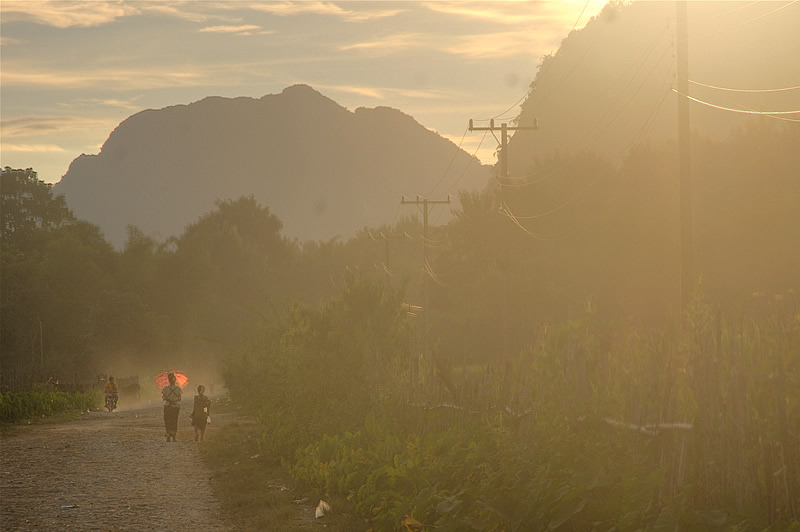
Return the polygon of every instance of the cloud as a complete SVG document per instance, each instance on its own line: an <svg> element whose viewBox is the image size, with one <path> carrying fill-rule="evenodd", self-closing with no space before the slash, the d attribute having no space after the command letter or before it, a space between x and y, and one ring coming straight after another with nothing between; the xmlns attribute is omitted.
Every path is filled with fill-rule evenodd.
<svg viewBox="0 0 800 532"><path fill-rule="evenodd" d="M118 124L107 119L102 120L75 116L66 116L50 115L48 116L24 116L1 120L0 127L4 141L2 147L3 151L14 151L8 146L28 146L28 144L7 144L5 141L22 137L41 136L68 131L80 130L101 129L109 130Z"/></svg>
<svg viewBox="0 0 800 532"><path fill-rule="evenodd" d="M257 25L220 25L216 26L210 26L202 28L198 31L205 33L218 33L229 34L252 35L256 33L261 34L266 34L275 33L272 31L262 31L261 27Z"/></svg>
<svg viewBox="0 0 800 532"><path fill-rule="evenodd" d="M421 100L448 100L455 97L454 91L441 89L419 90L421 89L410 89L399 87L374 87L346 85L314 84L308 83L317 90L360 95L379 100L385 100L399 96L405 98Z"/></svg>
<svg viewBox="0 0 800 532"><path fill-rule="evenodd" d="M202 2L187 0L129 2L125 1L97 0L3 0L2 5L3 22L31 22L42 25L60 28L83 27L95 27L111 23L121 18L149 14L157 14L194 22L204 22L212 18L222 18L217 14L231 8L224 2Z"/></svg>
<svg viewBox="0 0 800 532"><path fill-rule="evenodd" d="M177 71L167 68L161 71L152 69L132 70L112 69L101 71L94 69L83 71L60 72L56 71L19 71L6 66L3 72L3 85L7 87L48 88L68 89L87 88L99 88L135 90L162 88L196 86L206 84L211 81L210 75L205 77L196 70L188 71Z"/></svg>
<svg viewBox="0 0 800 532"><path fill-rule="evenodd" d="M412 33L389 35L375 40L343 45L339 49L343 51L359 51L371 56L382 56L423 49L429 52L439 52L476 59L484 59L515 56L516 55L530 55L537 57L558 47L562 35L556 31L549 33L521 30L489 33L479 33L463 36L435 36Z"/></svg>
<svg viewBox="0 0 800 532"><path fill-rule="evenodd" d="M63 107L76 108L89 108L93 111L98 109L98 107L109 107L117 109L123 109L129 111L138 111L142 107L134 102L139 98L137 97L126 100L114 98L106 98L102 99L96 98L76 100L77 103L73 105L66 105L62 104Z"/></svg>
<svg viewBox="0 0 800 532"><path fill-rule="evenodd" d="M561 34L557 32L549 33L526 31L509 31L503 32L477 34L448 39L442 43L442 51L455 55L459 55L477 59L483 59L515 56L516 55L530 55L537 57L552 50L557 48L561 38Z"/></svg>
<svg viewBox="0 0 800 532"><path fill-rule="evenodd" d="M89 27L107 24L121 17L139 14L140 10L136 5L128 3L105 1L96 1L88 2L57 0L3 0L2 7L4 22L24 21L61 28L78 27Z"/></svg>
<svg viewBox="0 0 800 532"><path fill-rule="evenodd" d="M55 144L10 144L4 143L2 148L4 152L34 152L38 153L57 152L63 152L67 150Z"/></svg>
<svg viewBox="0 0 800 532"><path fill-rule="evenodd" d="M475 19L489 22L510 25L529 24L547 22L552 22L553 17L558 15L560 11L556 9L558 2L487 2L428 2L423 5L428 9L438 13Z"/></svg>
<svg viewBox="0 0 800 532"><path fill-rule="evenodd" d="M552 1L538 2L517 1L489 2L482 1L474 2L457 1L453 2L427 2L423 4L427 9L438 13L468 18L499 24L530 27L534 25L538 28L576 23L576 19L586 22L592 16L601 10L607 0L561 0L557 2Z"/></svg>
<svg viewBox="0 0 800 532"><path fill-rule="evenodd" d="M2 36L0 36L0 46L7 46L24 44L27 42L26 41L19 39Z"/></svg>
<svg viewBox="0 0 800 532"><path fill-rule="evenodd" d="M436 40L417 33L406 33L402 34L389 35L380 39L352 44L343 45L338 48L343 51L364 51L371 55L386 55L411 49L426 48L430 48Z"/></svg>
<svg viewBox="0 0 800 532"><path fill-rule="evenodd" d="M366 21L395 16L404 11L399 9L383 10L356 11L344 8L332 2L310 1L300 2L270 2L254 4L247 6L251 9L279 16L286 16L308 14L313 14L338 17L350 21ZM351 6L360 5L357 3L350 3Z"/></svg>
<svg viewBox="0 0 800 532"><path fill-rule="evenodd" d="M317 86L322 90L329 90L337 92L349 93L376 99L383 100L387 98L387 95L383 89L366 87L350 86L341 86L319 85Z"/></svg>

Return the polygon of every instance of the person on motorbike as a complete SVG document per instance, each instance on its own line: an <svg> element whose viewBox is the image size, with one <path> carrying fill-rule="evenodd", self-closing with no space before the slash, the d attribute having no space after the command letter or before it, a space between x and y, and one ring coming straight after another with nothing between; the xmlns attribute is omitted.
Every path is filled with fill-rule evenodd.
<svg viewBox="0 0 800 532"><path fill-rule="evenodd" d="M110 376L108 381L105 386L104 391L106 395L107 400L106 404L108 405L108 401L110 398L112 407L109 411L116 407L118 399L118 388L117 384L114 380L114 376Z"/></svg>

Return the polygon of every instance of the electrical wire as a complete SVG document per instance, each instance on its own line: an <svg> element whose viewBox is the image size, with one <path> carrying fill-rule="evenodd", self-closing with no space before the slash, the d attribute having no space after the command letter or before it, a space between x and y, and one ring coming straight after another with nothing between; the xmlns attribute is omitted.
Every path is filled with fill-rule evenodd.
<svg viewBox="0 0 800 532"><path fill-rule="evenodd" d="M453 183L447 190L449 191L453 191L455 187L456 187L472 164L476 157L477 152L479 151L486 137L487 131L485 131L478 145L464 167L461 173L458 177ZM442 211L439 211L439 213L435 215L433 222L434 224L438 222L442 215Z"/></svg>
<svg viewBox="0 0 800 532"><path fill-rule="evenodd" d="M443 287L448 287L447 283L442 282L438 276L433 270L430 264L427 259L424 261L424 265L423 269L426 274L437 284Z"/></svg>
<svg viewBox="0 0 800 532"><path fill-rule="evenodd" d="M730 27L715 31L710 33L694 36L690 35L687 39L695 39L708 37L717 35L724 32L739 28L760 19L771 15L795 4L800 2L800 0L794 0L778 8L771 11L755 17L743 22Z"/></svg>
<svg viewBox="0 0 800 532"><path fill-rule="evenodd" d="M431 196L436 189L441 183L444 179L449 171L458 154L459 153L465 137L469 129L467 125L465 128L460 141L459 142L448 165L443 173L439 179L433 187L429 191L425 196Z"/></svg>
<svg viewBox="0 0 800 532"><path fill-rule="evenodd" d="M800 85L796 86L778 88L762 89L741 89L725 87L716 86L692 80L686 80L691 84L708 88L725 91L747 93L758 93L779 92L796 90L800 90Z"/></svg>
<svg viewBox="0 0 800 532"><path fill-rule="evenodd" d="M657 113L670 93L671 88L670 83L674 75L674 71L668 71L666 76L661 86L661 96L656 101L643 125L637 132L629 144L625 147L623 155L636 143L641 141L645 135Z"/></svg>
<svg viewBox="0 0 800 532"><path fill-rule="evenodd" d="M548 94L543 97L539 104L544 103L552 94L556 92L571 75L575 72L577 68L582 62L589 52L596 49L595 43L600 37L607 25L603 25L597 33L589 46L586 47L583 53L564 77L556 85Z"/></svg>
<svg viewBox="0 0 800 532"><path fill-rule="evenodd" d="M591 127L584 130L584 134L580 139L580 143L586 143L589 138L588 147L596 144L602 132L606 130L622 113L632 100L640 91L673 46L671 41L662 51L658 60L631 95L626 97L628 90L632 85L634 80L644 66L669 27L665 26L644 51L640 55L625 74L620 79L628 79L626 83L618 93L616 98L603 114ZM557 175L569 162L565 160L523 176L516 176L516 179L529 179L522 183L512 183L500 181L507 178L497 176L500 185L506 187L519 187L528 186L538 183ZM625 102L608 121L607 118L617 106L624 97ZM617 79L599 95L604 95L613 87ZM672 77L671 70L668 76ZM656 111L650 111L652 115ZM602 125L603 129L597 129Z"/></svg>
<svg viewBox="0 0 800 532"><path fill-rule="evenodd" d="M686 94L684 94L673 88L672 91L681 96L698 103L714 108L727 111L745 114L760 115L764 116L779 117L776 115L785 115L800 114L800 110L782 111L759 111L743 109L737 109L718 105L695 98ZM800 119L787 119L793 121L800 122Z"/></svg>
<svg viewBox="0 0 800 532"><path fill-rule="evenodd" d="M505 202L502 202L500 206L500 214L501 214L507 217L519 228L527 234L532 237L538 240L544 241L548 241L555 240L555 238L537 233L535 233L523 226L519 220L510 210Z"/></svg>
<svg viewBox="0 0 800 532"><path fill-rule="evenodd" d="M661 53L658 60L627 100L610 121L605 122L605 118L617 105L632 83L654 49L665 29L656 38L645 54L641 54L632 74L614 102L590 131L583 137L586 138L600 124L605 123L606 128L618 118L631 100L636 96L664 58L667 51L673 48L673 43L669 44ZM616 164L626 155L632 145L644 136L653 119L670 92L669 82L675 73L670 69L660 84L658 95L643 124L634 134L630 141L620 150L614 160ZM593 179L584 187L565 201L550 210L531 216L518 216L511 212L506 203L502 206L500 212L511 219L514 224L528 234L538 239L552 239L545 236L531 231L522 225L521 220L540 218L554 213L569 205L589 190L597 183L598 179ZM525 186L533 183L505 183L501 180L509 178L497 177L499 184L504 187ZM568 165L568 161L564 161L553 171L546 178ZM594 137L595 143L599 135Z"/></svg>
<svg viewBox="0 0 800 532"><path fill-rule="evenodd" d="M651 109L642 127L636 132L632 138L618 153L614 160L615 162L619 162L629 150L639 139L643 137L649 127L652 123L653 118L661 107L670 91L668 87L668 83L673 73L669 71L661 85L662 87L660 95ZM597 183L597 179L594 179L570 198L559 205L547 211L535 215L525 216L514 216L515 221L539 218L549 215L565 207L573 202L580 196L584 194Z"/></svg>
<svg viewBox="0 0 800 532"><path fill-rule="evenodd" d="M501 113L489 119L477 119L474 121L487 122L491 120L500 118L513 109L531 94L532 88L528 88L524 94L513 104L507 109ZM591 0L587 0L582 9L578 17L572 27L569 33L573 32L583 15ZM578 61L578 64L583 59L583 55ZM595 40L599 37L599 33L595 38ZM599 32L602 33L602 28ZM549 70L549 66L548 68L544 70ZM588 48L591 49L592 45ZM567 77L572 73L570 72ZM575 66L577 67L577 62Z"/></svg>
<svg viewBox="0 0 800 532"><path fill-rule="evenodd" d="M749 3L743 6L738 7L725 12L707 16L690 19L686 22L692 23L721 17L747 8L753 5L760 3L761 0L757 0Z"/></svg>
<svg viewBox="0 0 800 532"><path fill-rule="evenodd" d="M450 240L446 238L442 240L435 240L425 237L424 235L420 235L420 237L428 246L433 247L442 246L448 244Z"/></svg>
<svg viewBox="0 0 800 532"><path fill-rule="evenodd" d="M578 17L573 25L572 30L571 28L570 33L575 30L576 27L583 15L591 0L587 0L585 4Z"/></svg>

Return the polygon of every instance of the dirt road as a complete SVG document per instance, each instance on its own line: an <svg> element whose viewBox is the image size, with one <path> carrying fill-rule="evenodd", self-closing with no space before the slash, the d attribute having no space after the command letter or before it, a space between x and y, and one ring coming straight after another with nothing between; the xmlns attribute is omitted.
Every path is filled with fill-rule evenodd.
<svg viewBox="0 0 800 532"><path fill-rule="evenodd" d="M209 474L202 461L186 413L192 408L190 398L182 407L177 443L165 442L161 405L157 401L134 408L122 408L114 413L98 412L84 413L79 420L66 423L38 424L16 428L0 441L0 530L27 530L46 531L66 529L81 530L189 530L220 531L232 529L220 519L220 509L209 484ZM225 422L215 416L214 424Z"/></svg>

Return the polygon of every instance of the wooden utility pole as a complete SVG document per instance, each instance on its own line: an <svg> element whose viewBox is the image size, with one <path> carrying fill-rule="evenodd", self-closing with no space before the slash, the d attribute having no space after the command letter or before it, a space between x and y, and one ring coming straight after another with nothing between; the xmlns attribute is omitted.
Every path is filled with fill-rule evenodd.
<svg viewBox="0 0 800 532"><path fill-rule="evenodd" d="M503 279L503 283L501 313L501 321L503 329L503 354L508 356L508 307L510 248L509 242L510 238L509 231L511 227L507 225L504 234L504 240ZM495 127L494 119L491 118L489 127L474 127L472 118L469 121L469 131L501 131L501 147L499 155L501 169L500 176L504 178L508 178L508 131L527 130L538 130L538 122L534 120L534 126L517 126L509 127L506 123L502 123L500 128ZM498 198L502 210L504 201L503 185L501 182L499 186Z"/></svg>
<svg viewBox="0 0 800 532"><path fill-rule="evenodd" d="M446 200L428 200L417 195L416 200L409 200L404 196L401 197L401 204L423 205L423 269L427 272L423 277L423 328L427 338L427 332L428 298L428 279L427 268L429 267L428 256L428 215L430 207L439 204L447 204L451 203L451 197L449 194Z"/></svg>
<svg viewBox="0 0 800 532"><path fill-rule="evenodd" d="M690 302L693 288L692 231L692 187L690 157L690 133L688 73L688 41L687 0L677 0L676 7L678 110L679 179L680 187L680 227L681 249L681 270L680 275L681 311L685 310Z"/></svg>

